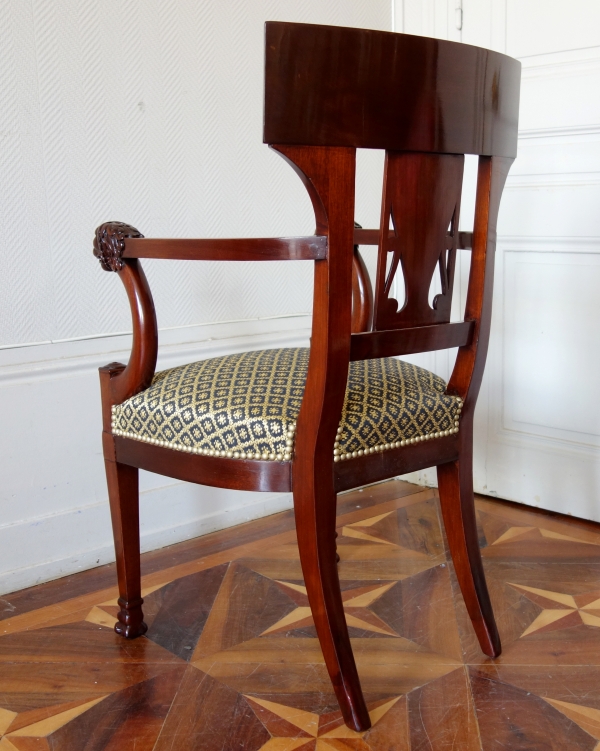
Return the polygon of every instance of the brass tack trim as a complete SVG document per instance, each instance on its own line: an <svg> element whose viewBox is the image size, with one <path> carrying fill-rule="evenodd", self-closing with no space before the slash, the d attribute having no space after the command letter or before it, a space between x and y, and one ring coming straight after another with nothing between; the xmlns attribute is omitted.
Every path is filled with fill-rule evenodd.
<svg viewBox="0 0 600 751"><path fill-rule="evenodd" d="M333 458L334 462L344 461L369 454L378 453L415 444L421 442L448 436L459 432L459 421L460 413L464 404L460 397L456 397L457 407L457 414L454 423L454 427L443 431L438 431L423 435L369 447L363 450L348 452L343 452L339 447L339 441L344 428L340 425L337 430L337 437L334 445Z"/></svg>
<svg viewBox="0 0 600 751"><path fill-rule="evenodd" d="M163 440L136 434L118 429L118 419L114 414L117 406L113 404L112 435L123 437L179 451L207 456L222 457L237 459L249 459L267 461L291 461L293 454L294 437L296 428L295 422L289 424L284 430L286 437L286 447L285 452L276 454L256 451L239 451L207 449L175 442L173 443Z"/></svg>
<svg viewBox="0 0 600 751"><path fill-rule="evenodd" d="M114 435L121 436L175 450L207 456L224 457L236 459L246 459L266 461L290 461L293 457L296 427L295 421L284 427L284 434L286 438L286 447L284 453L253 452L207 449L166 441L119 430L117 426L118 420L115 414L118 405L113 405L111 409L113 417L112 422L112 431ZM461 399L457 397L457 413L454 423L454 428L374 446L350 452L343 452L340 448L340 442L343 432L342 425L338 426L334 443L333 462L343 461L375 453L379 453L429 440L448 436L459 432L459 419L463 404Z"/></svg>
<svg viewBox="0 0 600 751"><path fill-rule="evenodd" d="M373 453L378 453L414 444L419 442L448 436L459 432L459 428L455 427L450 429L442 431L424 435L389 443L377 445L366 449L344 453L340 452L338 449L334 449L334 462L342 461Z"/></svg>

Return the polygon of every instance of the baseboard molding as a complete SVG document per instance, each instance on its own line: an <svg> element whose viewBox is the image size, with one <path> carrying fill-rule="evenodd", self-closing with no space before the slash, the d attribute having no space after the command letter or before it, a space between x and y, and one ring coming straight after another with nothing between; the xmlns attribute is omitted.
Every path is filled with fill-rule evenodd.
<svg viewBox="0 0 600 751"><path fill-rule="evenodd" d="M0 593L6 593L107 563L114 557L102 453L98 367L114 360L127 361L131 339L128 334L42 345L0 351L0 413L3 417L0 444L2 460L2 482L0 486ZM290 508L292 496L223 490L177 482L141 472L141 537L144 552ZM310 317L303 315L274 319L261 319L185 327L160 332L159 370L184 363L249 350L308 345Z"/></svg>
<svg viewBox="0 0 600 751"><path fill-rule="evenodd" d="M8 593L112 562L115 558L108 505L106 501L60 513L0 527L0 574L0 595ZM142 552L154 550L292 508L292 495L288 493L250 493L196 486L181 482L177 482L170 485L142 492L140 497L141 537ZM7 554L19 550L18 560L8 560ZM53 541L52 550L48 549L48 539ZM48 552L54 552L55 557L46 558ZM26 545L14 545L17 539ZM65 555L55 554L64 549Z"/></svg>

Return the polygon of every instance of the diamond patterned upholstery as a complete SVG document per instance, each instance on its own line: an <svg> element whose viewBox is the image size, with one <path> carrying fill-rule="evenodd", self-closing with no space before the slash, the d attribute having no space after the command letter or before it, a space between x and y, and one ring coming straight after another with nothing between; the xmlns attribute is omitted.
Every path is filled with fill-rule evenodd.
<svg viewBox="0 0 600 751"><path fill-rule="evenodd" d="M200 361L157 373L149 388L113 408L113 433L191 453L273 461L289 460L292 456L296 421L300 409L308 365L309 350L304 347L249 352ZM424 369L397 359L384 358L350 363L345 400L334 453L336 462L457 432L462 404L460 398L445 394L446 385L443 379Z"/></svg>

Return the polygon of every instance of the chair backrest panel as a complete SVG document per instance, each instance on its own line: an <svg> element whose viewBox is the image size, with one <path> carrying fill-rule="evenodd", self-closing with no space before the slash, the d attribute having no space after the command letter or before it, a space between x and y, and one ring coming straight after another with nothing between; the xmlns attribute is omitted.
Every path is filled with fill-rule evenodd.
<svg viewBox="0 0 600 751"><path fill-rule="evenodd" d="M458 234L458 226L464 164L464 156L420 153L388 152L386 152L373 329L378 330L422 326L449 322ZM393 298L393 281L400 272L404 280L404 301ZM440 275L441 291L430 305L429 294L433 276L438 270Z"/></svg>
<svg viewBox="0 0 600 751"><path fill-rule="evenodd" d="M328 256L322 267L316 264L311 362L322 392L328 400L336 389L331 378L342 379L345 357L355 360L455 347L460 348L451 384L454 393L476 397L487 349L497 214L504 181L517 151L520 62L496 52L447 41L379 31L300 24L270 22L266 24L264 140L283 155L299 174L309 192L317 221L317 234L327 235ZM475 222L469 241L473 251L464 323L450 323L465 154L479 155ZM356 148L379 148L386 151L380 224L377 230L359 230L352 235ZM353 295L360 308L350 323L352 238L379 245L373 316L368 295ZM430 300L431 283L439 273L440 292ZM394 290L393 279L403 277L404 295Z"/></svg>
<svg viewBox="0 0 600 751"><path fill-rule="evenodd" d="M500 53L454 42L380 31L301 24L267 22L266 27L264 141L268 143L377 148L399 151L411 151L516 157L520 63Z"/></svg>

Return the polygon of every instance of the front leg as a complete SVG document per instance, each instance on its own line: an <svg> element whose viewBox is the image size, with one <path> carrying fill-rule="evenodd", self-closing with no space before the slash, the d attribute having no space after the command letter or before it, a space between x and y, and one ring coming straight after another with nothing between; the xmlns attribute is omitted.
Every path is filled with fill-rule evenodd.
<svg viewBox="0 0 600 751"><path fill-rule="evenodd" d="M127 638L135 638L147 632L147 626L143 619L141 589L139 517L139 498L138 469L106 458L105 463L115 548L119 591L119 606L118 621L115 625L115 632Z"/></svg>

